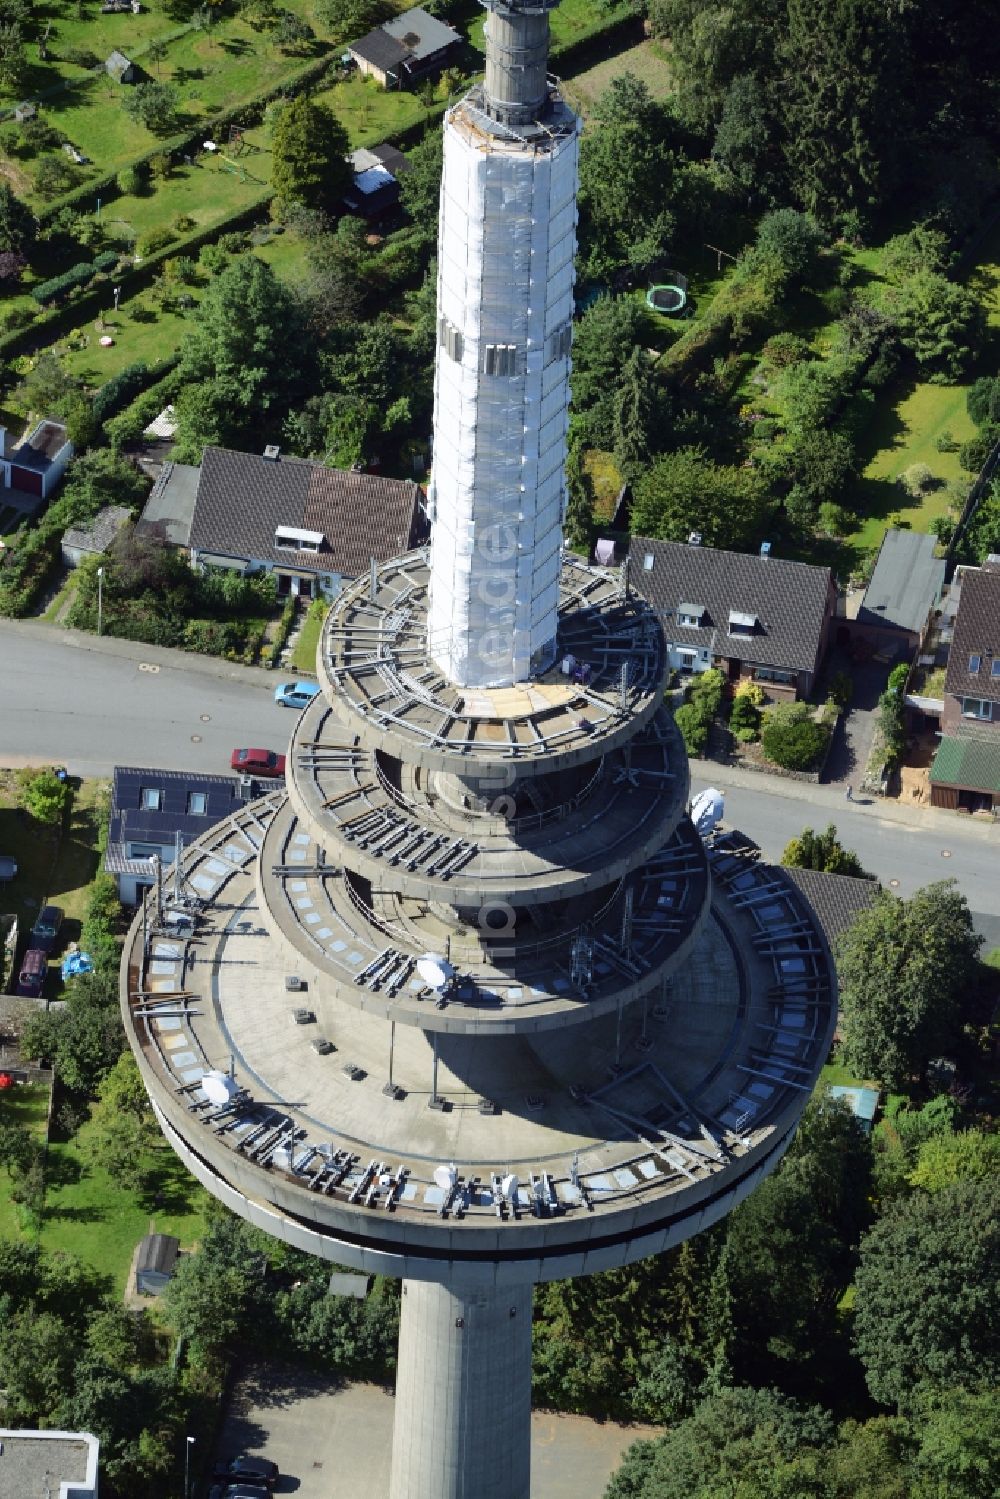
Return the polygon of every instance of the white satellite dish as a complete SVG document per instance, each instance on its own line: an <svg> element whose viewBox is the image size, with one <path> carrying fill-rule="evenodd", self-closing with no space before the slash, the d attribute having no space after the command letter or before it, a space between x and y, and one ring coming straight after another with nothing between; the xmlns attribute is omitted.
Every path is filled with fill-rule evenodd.
<svg viewBox="0 0 1000 1499"><path fill-rule="evenodd" d="M698 833L703 837L710 833L722 819L724 811L724 793L716 788L706 788L695 797L691 806L691 818Z"/></svg>
<svg viewBox="0 0 1000 1499"><path fill-rule="evenodd" d="M455 1165L438 1165L433 1174L434 1182L446 1193L450 1192L454 1187L457 1181L457 1171Z"/></svg>
<svg viewBox="0 0 1000 1499"><path fill-rule="evenodd" d="M504 1177L501 1184L501 1191L504 1198L508 1202L514 1202L520 1181L516 1175L511 1173Z"/></svg>
<svg viewBox="0 0 1000 1499"><path fill-rule="evenodd" d="M439 991L447 988L454 975L455 971L451 964L444 959L432 953L427 953L417 960L416 967L417 973L427 986Z"/></svg>
<svg viewBox="0 0 1000 1499"><path fill-rule="evenodd" d="M229 1074L216 1070L205 1073L201 1080L202 1091L209 1102L215 1105L222 1106L230 1102L239 1090L237 1083Z"/></svg>

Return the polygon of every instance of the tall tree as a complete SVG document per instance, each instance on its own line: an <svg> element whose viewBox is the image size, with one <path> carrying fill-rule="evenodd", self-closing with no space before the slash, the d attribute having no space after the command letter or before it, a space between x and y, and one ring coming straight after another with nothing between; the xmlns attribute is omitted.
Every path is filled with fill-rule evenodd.
<svg viewBox="0 0 1000 1499"><path fill-rule="evenodd" d="M871 214L884 190L893 146L901 126L896 80L907 59L898 10L880 0L787 0L787 26L780 50L787 163L792 190L804 208L828 223L852 212L865 217Z"/></svg>
<svg viewBox="0 0 1000 1499"><path fill-rule="evenodd" d="M705 546L744 549L759 539L771 502L752 469L716 465L700 447L686 447L658 458L636 483L631 522L634 533L667 540L684 541L692 531L700 533Z"/></svg>
<svg viewBox="0 0 1000 1499"><path fill-rule="evenodd" d="M288 202L328 210L336 208L350 181L350 170L346 157L349 145L345 130L331 110L303 94L287 102L280 111L274 126L272 140L272 183L280 198Z"/></svg>
<svg viewBox="0 0 1000 1499"><path fill-rule="evenodd" d="M628 72L613 80L595 105L594 116L598 127L584 136L580 156L580 251L586 277L605 281L627 265L642 271L665 253L675 224L669 206L674 174L674 126L666 107L654 101L646 84Z"/></svg>
<svg viewBox="0 0 1000 1499"><path fill-rule="evenodd" d="M953 1044L959 1019L961 998L972 980L982 939L975 934L967 901L950 880L930 885L905 902L888 892L879 891L872 909L860 915L838 944L838 971L841 983L845 1060L859 1075L876 1077L896 1092L915 1075L922 1076L931 1057Z"/></svg>
<svg viewBox="0 0 1000 1499"><path fill-rule="evenodd" d="M33 213L14 193L8 183L4 182L0 184L0 251L9 251L19 254L28 255L33 247L38 227Z"/></svg>
<svg viewBox="0 0 1000 1499"><path fill-rule="evenodd" d="M886 1406L912 1407L920 1384L966 1388L995 1387L1000 1376L1000 1177L964 1182L931 1195L918 1194L897 1204L862 1241L854 1305L854 1340L872 1396Z"/></svg>

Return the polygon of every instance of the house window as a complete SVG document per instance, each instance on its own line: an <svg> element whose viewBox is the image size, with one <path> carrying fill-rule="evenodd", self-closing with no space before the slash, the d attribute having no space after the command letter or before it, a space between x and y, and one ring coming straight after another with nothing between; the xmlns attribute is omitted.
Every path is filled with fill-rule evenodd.
<svg viewBox="0 0 1000 1499"><path fill-rule="evenodd" d="M968 674L974 675L979 673L981 664L981 658L979 654L973 654L969 656Z"/></svg>
<svg viewBox="0 0 1000 1499"><path fill-rule="evenodd" d="M162 794L160 788L147 788L142 788L141 795L141 806L147 810L160 810Z"/></svg>
<svg viewBox="0 0 1000 1499"><path fill-rule="evenodd" d="M687 674L691 674L695 671L696 653L691 651L682 650L678 652L678 668L681 673Z"/></svg>
<svg viewBox="0 0 1000 1499"><path fill-rule="evenodd" d="M766 681L782 685L792 685L795 681L795 673L787 671L760 666L755 668L754 673L755 680Z"/></svg>
<svg viewBox="0 0 1000 1499"><path fill-rule="evenodd" d="M643 569L648 572L653 570L655 558L654 559L654 554L646 553L643 560Z"/></svg>
<svg viewBox="0 0 1000 1499"><path fill-rule="evenodd" d="M188 794L187 809L189 815L204 816L207 812L207 793L199 792L191 792Z"/></svg>
<svg viewBox="0 0 1000 1499"><path fill-rule="evenodd" d="M962 710L963 716L989 721L992 719L992 712L993 704L988 701L965 697L962 701Z"/></svg>
<svg viewBox="0 0 1000 1499"><path fill-rule="evenodd" d="M705 612L704 605L683 601L678 604L677 615L678 622L682 627L693 628L700 628Z"/></svg>
<svg viewBox="0 0 1000 1499"><path fill-rule="evenodd" d="M991 677L995 679L1000 679L1000 658L994 658L991 665Z"/></svg>
<svg viewBox="0 0 1000 1499"><path fill-rule="evenodd" d="M755 634L758 622L756 615L734 611L730 611L728 621L728 632L730 636L736 636L747 637Z"/></svg>
<svg viewBox="0 0 1000 1499"><path fill-rule="evenodd" d="M129 844L129 852L128 857L132 859L147 859L164 856L164 849L158 844L135 842Z"/></svg>

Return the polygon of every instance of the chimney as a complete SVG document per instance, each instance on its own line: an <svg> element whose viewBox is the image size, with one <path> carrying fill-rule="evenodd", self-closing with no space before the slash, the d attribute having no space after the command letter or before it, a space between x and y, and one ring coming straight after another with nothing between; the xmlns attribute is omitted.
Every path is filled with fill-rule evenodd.
<svg viewBox="0 0 1000 1499"><path fill-rule="evenodd" d="M280 454L280 447L276 445L270 444L263 449L263 458L268 461L274 462L278 462Z"/></svg>
<svg viewBox="0 0 1000 1499"><path fill-rule="evenodd" d="M701 546L702 542L702 533L695 531L689 532L688 541L688 545L696 547Z"/></svg>
<svg viewBox="0 0 1000 1499"><path fill-rule="evenodd" d="M765 560L769 557L771 550L771 545L770 541L763 541L760 546L760 557Z"/></svg>

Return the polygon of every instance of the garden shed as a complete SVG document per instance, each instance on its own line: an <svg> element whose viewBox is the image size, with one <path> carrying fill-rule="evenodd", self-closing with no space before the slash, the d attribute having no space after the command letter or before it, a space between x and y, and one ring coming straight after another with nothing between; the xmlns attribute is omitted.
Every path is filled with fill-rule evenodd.
<svg viewBox="0 0 1000 1499"><path fill-rule="evenodd" d="M79 526L68 529L62 536L61 553L64 564L69 567L78 567L86 556L104 554L131 514L130 508L121 506L104 506L93 519Z"/></svg>
<svg viewBox="0 0 1000 1499"><path fill-rule="evenodd" d="M180 1245L176 1237L164 1234L150 1233L140 1243L137 1255L135 1273L137 1293L153 1296L159 1295L173 1276Z"/></svg>
<svg viewBox="0 0 1000 1499"><path fill-rule="evenodd" d="M132 83L136 81L137 71L135 64L124 54L116 48L108 57L105 64L105 69L107 73L121 83Z"/></svg>

